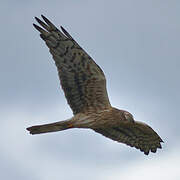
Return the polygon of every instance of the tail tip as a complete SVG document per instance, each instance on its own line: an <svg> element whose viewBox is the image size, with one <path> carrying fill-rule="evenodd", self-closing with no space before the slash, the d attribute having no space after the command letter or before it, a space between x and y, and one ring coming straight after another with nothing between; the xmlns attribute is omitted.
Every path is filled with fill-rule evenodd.
<svg viewBox="0 0 180 180"><path fill-rule="evenodd" d="M26 128L27 132L28 130L30 134L34 135L35 134L39 134L39 127L37 126L34 126Z"/></svg>

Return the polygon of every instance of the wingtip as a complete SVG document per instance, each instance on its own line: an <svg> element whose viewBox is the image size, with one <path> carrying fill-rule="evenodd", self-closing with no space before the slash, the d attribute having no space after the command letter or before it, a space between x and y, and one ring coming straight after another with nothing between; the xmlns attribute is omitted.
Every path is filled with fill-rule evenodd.
<svg viewBox="0 0 180 180"><path fill-rule="evenodd" d="M41 28L37 25L33 23L33 25L39 32L41 29L43 28Z"/></svg>
<svg viewBox="0 0 180 180"><path fill-rule="evenodd" d="M48 24L52 24L49 19L48 19L43 15L41 15L41 16L46 23Z"/></svg>
<svg viewBox="0 0 180 180"><path fill-rule="evenodd" d="M42 13L41 16L42 18L46 18ZM36 20L39 19L37 16L34 16L34 17Z"/></svg>
<svg viewBox="0 0 180 180"><path fill-rule="evenodd" d="M26 128L27 131L29 131L29 134L33 135L37 134L36 131L35 132L36 128L34 131L34 127L33 126L31 127Z"/></svg>
<svg viewBox="0 0 180 180"><path fill-rule="evenodd" d="M60 26L60 27L63 32L68 32L62 27L64 26Z"/></svg>
<svg viewBox="0 0 180 180"><path fill-rule="evenodd" d="M43 22L37 17L35 17L35 20L38 22Z"/></svg>
<svg viewBox="0 0 180 180"><path fill-rule="evenodd" d="M34 23L33 24L33 25L36 29L38 26Z"/></svg>
<svg viewBox="0 0 180 180"><path fill-rule="evenodd" d="M42 18L46 18L42 13L41 16Z"/></svg>
<svg viewBox="0 0 180 180"><path fill-rule="evenodd" d="M146 155L149 155L149 151L143 153Z"/></svg>
<svg viewBox="0 0 180 180"><path fill-rule="evenodd" d="M66 29L62 27L64 26L60 26L62 31L63 31L64 34L72 40L73 40L72 36L65 30Z"/></svg>
<svg viewBox="0 0 180 180"><path fill-rule="evenodd" d="M30 128L31 127L26 128L27 131L29 131L29 134L32 134Z"/></svg>
<svg viewBox="0 0 180 180"><path fill-rule="evenodd" d="M35 16L34 19L37 20L39 18Z"/></svg>

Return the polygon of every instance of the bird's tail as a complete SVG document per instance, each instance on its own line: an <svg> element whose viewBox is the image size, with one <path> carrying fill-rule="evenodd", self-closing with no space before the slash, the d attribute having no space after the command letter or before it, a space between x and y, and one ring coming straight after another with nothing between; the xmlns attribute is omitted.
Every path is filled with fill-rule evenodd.
<svg viewBox="0 0 180 180"><path fill-rule="evenodd" d="M40 125L29 127L27 129L30 133L30 134L34 135L32 134L38 134L51 132L60 131L67 129L72 128L72 126L70 122L71 121L59 121L59 122L48 124Z"/></svg>

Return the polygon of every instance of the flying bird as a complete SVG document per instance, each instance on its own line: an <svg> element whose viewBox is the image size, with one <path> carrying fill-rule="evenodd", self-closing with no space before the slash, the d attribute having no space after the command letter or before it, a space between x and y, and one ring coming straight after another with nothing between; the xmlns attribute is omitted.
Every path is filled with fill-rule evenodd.
<svg viewBox="0 0 180 180"><path fill-rule="evenodd" d="M33 126L26 129L31 133L29 134L36 134L60 131L72 128L88 128L113 140L136 148L148 155L150 151L154 153L157 151L157 148L162 148L160 144L164 141L160 137L151 127L144 123L135 121L133 115L127 111L118 109L111 106L108 96L106 86L106 79L102 70L95 62L79 45L65 29L61 25L61 31L46 18L45 16L41 15L44 22L35 16L35 19L40 25L33 24L36 29L40 32L40 36L45 42L55 62L58 72L61 85L68 103L72 110L74 116L71 118L66 120L48 124Z"/></svg>

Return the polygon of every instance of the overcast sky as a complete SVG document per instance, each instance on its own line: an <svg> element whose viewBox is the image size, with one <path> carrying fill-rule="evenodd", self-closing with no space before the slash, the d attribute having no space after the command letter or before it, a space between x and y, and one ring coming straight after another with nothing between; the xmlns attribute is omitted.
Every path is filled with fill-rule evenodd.
<svg viewBox="0 0 180 180"><path fill-rule="evenodd" d="M1 120L0 151L0 179L10 180L14 179L23 180L60 180L84 179L91 180L117 180L121 179L132 180L152 179L179 180L180 176L179 166L180 158L180 122L179 118L180 102L180 87L179 82L180 70L180 0L151 0L147 1L141 0L122 0L118 1L94 0L56 0L52 1L38 0L34 1L2 0L0 10L0 20L1 24L0 43L1 56L0 61L0 116ZM33 136L29 135L25 128L32 125L53 122L69 118L73 115L66 101L60 85L55 65L47 48L32 25L35 21L33 17L42 15L46 15L58 27L63 26L89 54L104 71L107 79L107 88L111 103L115 107L131 112L136 120L149 124L164 140L163 149L154 154L152 153L147 156L135 149L108 139L90 130L74 129L55 133Z"/></svg>

